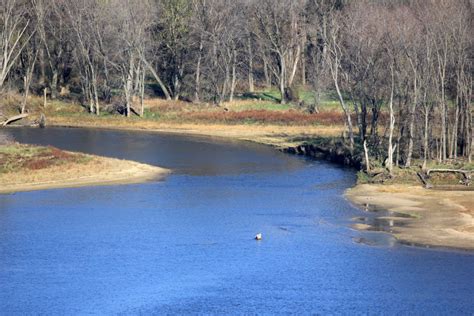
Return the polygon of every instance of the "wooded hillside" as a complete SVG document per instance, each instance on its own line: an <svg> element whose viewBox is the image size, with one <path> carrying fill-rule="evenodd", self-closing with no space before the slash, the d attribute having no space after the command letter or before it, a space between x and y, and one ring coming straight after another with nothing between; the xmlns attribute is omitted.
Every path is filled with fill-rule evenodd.
<svg viewBox="0 0 474 316"><path fill-rule="evenodd" d="M218 105L242 95L251 96L255 91L275 87L280 93L280 102L315 108L322 93L333 93L339 101L347 130L347 146L353 150L365 143L373 156L387 157L386 166L390 171L394 164L411 166L413 159L445 161L449 159L472 160L473 146L472 92L473 84L473 2L468 0L401 0L395 1L353 0L38 0L2 0L0 4L0 93L15 91L24 94L24 101L17 106L20 114L27 112L28 94L44 95L53 99L63 96L77 99L96 116L107 106L126 116L143 115L143 97L148 96L199 103L208 102ZM298 95L301 86L315 94L315 104L303 104Z"/></svg>

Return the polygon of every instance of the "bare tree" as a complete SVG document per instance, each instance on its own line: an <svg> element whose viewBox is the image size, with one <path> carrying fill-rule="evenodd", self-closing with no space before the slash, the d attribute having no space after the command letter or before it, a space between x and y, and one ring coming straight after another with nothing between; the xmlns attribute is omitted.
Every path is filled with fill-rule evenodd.
<svg viewBox="0 0 474 316"><path fill-rule="evenodd" d="M66 77L70 70L68 69L70 60L72 57L71 33L66 20L68 17L63 14L66 2L62 0L32 0L33 9L36 19L38 34L42 44L38 49L40 56L40 63L44 68L44 63L48 64L50 72L49 79L49 87L51 91L51 97L56 99L58 92L58 84L64 84Z"/></svg>
<svg viewBox="0 0 474 316"><path fill-rule="evenodd" d="M263 45L267 59L273 61L268 63L274 75L279 81L279 88L281 96L281 103L287 103L287 90L292 87L301 57L302 49L302 32L305 22L302 18L302 13L305 7L305 1L279 0L276 1L266 0L255 2L253 11L255 18L256 29L255 33L258 39Z"/></svg>
<svg viewBox="0 0 474 316"><path fill-rule="evenodd" d="M154 13L150 1L127 0L126 5L118 6L122 1L117 0L110 2L104 15L104 24L109 23L111 30L107 35L107 39L109 50L104 53L103 58L119 72L120 76L125 106L125 114L130 117L133 109L132 103L135 96L140 96L141 100L141 108L140 112L143 116L143 99L145 74L147 69L151 71L154 76L158 76L145 57L148 46L148 36L146 32L152 24ZM115 20L110 24L111 16Z"/></svg>
<svg viewBox="0 0 474 316"><path fill-rule="evenodd" d="M187 0L160 0L158 8L157 22L153 32L153 54L157 63L161 62L160 72L165 75L165 84L173 99L177 100L181 94L187 63L187 59L189 55L189 51L192 47L190 43L192 8L192 2Z"/></svg>
<svg viewBox="0 0 474 316"><path fill-rule="evenodd" d="M17 0L2 0L0 3L0 89L2 88L5 81L12 68L15 64L21 53L33 35L33 32L27 32L30 21L27 16L27 4L25 1Z"/></svg>
<svg viewBox="0 0 474 316"><path fill-rule="evenodd" d="M90 113L100 114L98 82L99 72L99 57L97 50L94 46L96 42L94 38L95 34L94 30L98 27L97 23L100 10L100 4L84 0L77 1L65 2L64 11L69 22L69 25L77 43L77 47L74 51L77 63L80 65L79 69L82 81L82 88L84 96L89 103L89 109Z"/></svg>
<svg viewBox="0 0 474 316"><path fill-rule="evenodd" d="M38 43L34 41L31 41L30 45L27 45L20 55L20 59L21 69L23 84L23 98L20 110L20 114L24 114L26 111L26 107L30 90L30 86L33 79L34 72L39 50L37 49Z"/></svg>
<svg viewBox="0 0 474 316"><path fill-rule="evenodd" d="M354 139L353 126L351 117L351 113L344 99L340 86L340 74L342 66L342 53L341 44L342 23L340 15L334 14L331 23L328 39L328 59L327 63L329 66L330 71L340 104L345 114L349 134L350 146L351 150L355 149L354 148Z"/></svg>
<svg viewBox="0 0 474 316"><path fill-rule="evenodd" d="M197 88L195 89L198 95L204 91L217 106L227 99L232 99L234 94L237 77L237 56L239 53L237 49L241 40L240 33L240 27L241 23L236 13L237 4L230 0L214 2L204 0L196 1L195 9L200 13L194 18L194 33L199 34L199 51L195 83ZM203 81L207 84L203 88Z"/></svg>

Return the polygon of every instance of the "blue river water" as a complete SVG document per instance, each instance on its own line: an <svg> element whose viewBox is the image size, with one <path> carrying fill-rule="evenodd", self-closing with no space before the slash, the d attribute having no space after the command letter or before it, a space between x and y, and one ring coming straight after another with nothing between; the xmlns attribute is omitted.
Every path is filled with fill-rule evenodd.
<svg viewBox="0 0 474 316"><path fill-rule="evenodd" d="M383 233L364 234L350 229L351 218L361 216L361 212L344 199L343 192L355 183L354 170L284 154L267 147L243 142L224 142L217 139L117 131L48 128L8 130L19 141L139 161L173 169L173 173L164 181L130 185L60 189L0 195L0 314L4 315L169 314L438 314L474 315L474 255L470 253L424 249L399 245ZM373 239L373 246L355 242L361 238ZM263 241L252 240L257 232L263 233Z"/></svg>

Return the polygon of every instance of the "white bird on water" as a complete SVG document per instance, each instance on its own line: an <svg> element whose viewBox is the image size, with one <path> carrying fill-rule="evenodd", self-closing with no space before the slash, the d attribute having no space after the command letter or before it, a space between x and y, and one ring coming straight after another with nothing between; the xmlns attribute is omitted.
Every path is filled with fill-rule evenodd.
<svg viewBox="0 0 474 316"><path fill-rule="evenodd" d="M259 233L257 235L256 233L255 240L262 240L262 235L263 234Z"/></svg>

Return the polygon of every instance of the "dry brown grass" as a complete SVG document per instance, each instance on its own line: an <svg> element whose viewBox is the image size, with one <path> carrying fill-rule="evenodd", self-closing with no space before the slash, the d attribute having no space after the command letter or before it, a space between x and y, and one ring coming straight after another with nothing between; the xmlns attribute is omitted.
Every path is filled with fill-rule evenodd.
<svg viewBox="0 0 474 316"><path fill-rule="evenodd" d="M257 110L245 110L236 112L234 111L191 112L182 118L186 121L195 122L215 122L232 124L247 123L271 124L294 125L335 125L343 122L344 118L342 113L333 111L327 112L323 112L316 114L310 114L295 110L281 111Z"/></svg>
<svg viewBox="0 0 474 316"><path fill-rule="evenodd" d="M187 123L161 122L152 120L134 119L129 119L121 117L98 118L93 116L86 116L79 120L77 118L61 117L53 117L49 119L49 124L55 126L83 127L98 128L121 129L143 131L151 131L181 134L189 134L218 137L241 140L246 140L280 147L284 147L300 145L307 139L318 137L329 137L340 136L344 127L339 125L329 126L321 126L317 125L303 126L298 125L290 126L270 124L264 125L252 124L248 125L244 124L239 124L195 123Z"/></svg>
<svg viewBox="0 0 474 316"><path fill-rule="evenodd" d="M310 114L301 109L294 108L290 105L282 105L266 101L250 100L241 100L225 103L220 107L210 104L197 104L181 101L166 100L154 98L145 100L145 117L139 119L143 125L149 125L149 121L156 121L160 123L169 123L224 124L236 125L240 124L251 125L276 125L299 126L322 125L326 126L343 125L344 117L340 111L330 110L315 114ZM48 105L44 109L42 98L35 96L30 96L26 109L30 115L29 120L33 121L39 117L40 113L44 113L48 120L56 118L81 121L95 116L87 113L87 109L74 102L65 100L48 100ZM9 115L18 114L18 106L21 102L21 95L12 93L0 100L0 104ZM103 109L100 117L101 121L95 122L103 122L111 120L118 121L125 118L117 114L111 115L105 112L106 104L102 104ZM133 108L139 113L138 101ZM139 118L133 115L133 119Z"/></svg>
<svg viewBox="0 0 474 316"><path fill-rule="evenodd" d="M5 145L0 147L0 173L7 173L16 172L19 170L38 170L65 164L77 163L79 164L86 163L91 159L87 156L82 154L67 152L51 146L45 147L15 144Z"/></svg>
<svg viewBox="0 0 474 316"><path fill-rule="evenodd" d="M0 147L0 167L8 170L0 170L0 193L35 190L40 189L84 186L108 184L135 183L164 177L169 171L161 168L129 161L62 151L57 148L21 145L16 144L16 146Z"/></svg>
<svg viewBox="0 0 474 316"><path fill-rule="evenodd" d="M144 104L145 108L152 110L169 111L182 111L184 110L192 104L183 101L167 100L155 98L150 98L152 99L146 99L144 100Z"/></svg>
<svg viewBox="0 0 474 316"><path fill-rule="evenodd" d="M45 112L48 126L65 126L143 130L204 135L246 140L283 147L302 144L304 138L319 137L340 136L343 130L343 118L340 112L334 111L328 111L317 114L308 114L301 110L288 110L289 105L283 106L262 101L246 100L238 100L219 107L209 104L196 104L180 101L170 101L159 99L145 99L145 118L134 116L128 118L118 115L104 114L98 117L92 114L88 114L85 109L78 104L59 100L54 101L48 100L47 109L43 108L41 98L32 96L27 107L32 120L36 119L40 112ZM20 96L10 98L10 108L14 105ZM249 107L261 107L268 107L264 109L249 109ZM224 107L229 107L229 111L225 111Z"/></svg>

